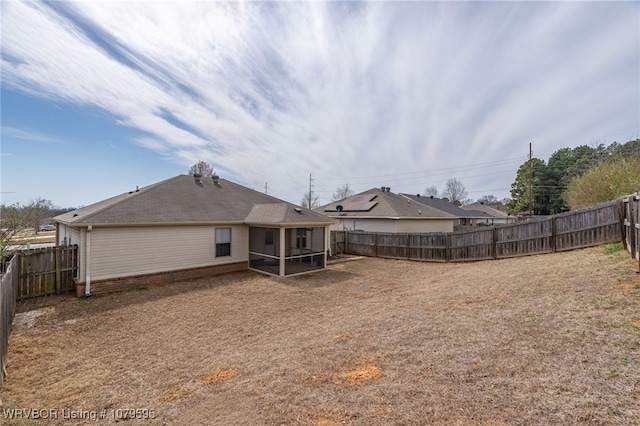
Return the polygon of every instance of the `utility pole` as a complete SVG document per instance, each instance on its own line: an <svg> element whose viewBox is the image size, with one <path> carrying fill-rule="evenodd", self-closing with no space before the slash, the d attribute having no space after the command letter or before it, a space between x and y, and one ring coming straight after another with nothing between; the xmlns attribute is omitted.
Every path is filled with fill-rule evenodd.
<svg viewBox="0 0 640 426"><path fill-rule="evenodd" d="M531 218L533 215L534 208L533 207L533 183L532 176L533 178L532 155L532 143L530 143L529 150L529 213Z"/></svg>
<svg viewBox="0 0 640 426"><path fill-rule="evenodd" d="M313 180L312 178L312 174L310 174L309 180L309 184L308 203L308 209L311 210L312 208L312 184Z"/></svg>

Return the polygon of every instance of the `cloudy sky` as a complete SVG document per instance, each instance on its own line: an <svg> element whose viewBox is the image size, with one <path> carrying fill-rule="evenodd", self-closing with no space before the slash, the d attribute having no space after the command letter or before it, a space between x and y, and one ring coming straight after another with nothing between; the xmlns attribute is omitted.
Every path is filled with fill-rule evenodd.
<svg viewBox="0 0 640 426"><path fill-rule="evenodd" d="M85 205L180 174L200 159L212 164L220 176L283 199L299 204L313 177L313 189L324 205L339 186L349 183L356 192L383 185L395 192L420 193L433 184L442 192L448 178L462 181L472 199L491 194L504 199L533 142L534 156L546 160L557 149L585 144L623 142L640 137L640 2L273 2L37 2L1 1L2 203L11 204L43 197L62 207Z"/></svg>

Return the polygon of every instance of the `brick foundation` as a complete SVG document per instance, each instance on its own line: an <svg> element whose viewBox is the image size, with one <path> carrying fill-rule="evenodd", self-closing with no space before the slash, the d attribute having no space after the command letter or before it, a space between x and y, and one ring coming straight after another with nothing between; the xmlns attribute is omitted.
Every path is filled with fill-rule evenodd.
<svg viewBox="0 0 640 426"><path fill-rule="evenodd" d="M236 263L200 268L196 268L152 274L141 275L110 279L91 281L90 291L92 295L148 287L154 285L162 285L182 281L244 270L248 269L248 262L240 262ZM78 297L85 296L86 282L76 283L76 293Z"/></svg>

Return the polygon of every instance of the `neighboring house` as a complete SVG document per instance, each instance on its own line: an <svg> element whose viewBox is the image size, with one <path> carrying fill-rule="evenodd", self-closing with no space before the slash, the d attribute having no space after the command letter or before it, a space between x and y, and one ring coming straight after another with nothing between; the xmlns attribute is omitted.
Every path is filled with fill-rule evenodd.
<svg viewBox="0 0 640 426"><path fill-rule="evenodd" d="M382 187L369 190L315 209L314 211L325 215L335 220L335 224L331 226L331 230L357 230L373 232L408 233L452 232L457 219L454 215L414 201L398 194L392 193L388 187Z"/></svg>
<svg viewBox="0 0 640 426"><path fill-rule="evenodd" d="M77 294L92 294L204 276L233 271L250 269L274 275L284 276L325 269L329 235L328 227L333 222L324 216L215 176L206 179L200 176L179 175L161 182L133 191L57 216L56 244L78 244L79 270L77 281Z"/></svg>
<svg viewBox="0 0 640 426"><path fill-rule="evenodd" d="M483 212L490 216L491 218L487 220L486 225L493 225L511 223L515 221L514 217L509 215L506 213L491 207L480 202L476 202L468 205L461 206L462 209L470 211L476 211Z"/></svg>
<svg viewBox="0 0 640 426"><path fill-rule="evenodd" d="M487 224L494 218L486 213L481 211L471 210L466 210L459 207L444 199L437 198L432 196L423 196L419 194L415 195L405 194L400 194L403 196L415 201L448 213L454 215L458 220L456 224L458 226L475 226Z"/></svg>

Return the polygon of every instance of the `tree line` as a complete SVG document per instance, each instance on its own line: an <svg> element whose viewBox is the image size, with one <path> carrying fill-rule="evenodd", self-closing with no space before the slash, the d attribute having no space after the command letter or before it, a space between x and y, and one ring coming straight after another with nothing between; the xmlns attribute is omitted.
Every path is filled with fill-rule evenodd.
<svg viewBox="0 0 640 426"><path fill-rule="evenodd" d="M615 142L607 146L601 143L594 146L583 145L573 148L562 148L553 153L546 162L538 158L533 157L521 165L511 186L511 199L507 204L510 213L515 214L531 211L535 215L550 215L611 200L640 190L640 138L622 144Z"/></svg>

